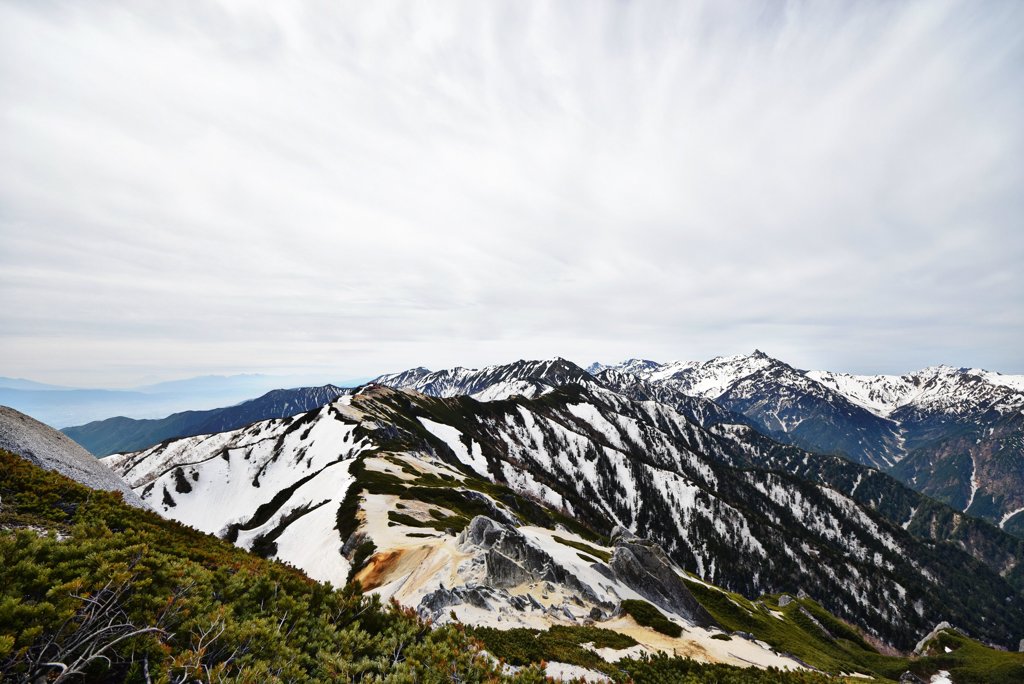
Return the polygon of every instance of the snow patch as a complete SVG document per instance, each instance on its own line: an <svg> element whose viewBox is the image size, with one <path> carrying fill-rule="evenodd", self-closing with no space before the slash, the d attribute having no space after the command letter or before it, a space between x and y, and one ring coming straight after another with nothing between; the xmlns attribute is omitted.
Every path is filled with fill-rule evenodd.
<svg viewBox="0 0 1024 684"><path fill-rule="evenodd" d="M427 418L419 417L421 424L436 437L446 443L460 461L484 477L488 477L488 464L479 444L473 440L470 440L470 449L466 448L461 431L451 426L433 421Z"/></svg>

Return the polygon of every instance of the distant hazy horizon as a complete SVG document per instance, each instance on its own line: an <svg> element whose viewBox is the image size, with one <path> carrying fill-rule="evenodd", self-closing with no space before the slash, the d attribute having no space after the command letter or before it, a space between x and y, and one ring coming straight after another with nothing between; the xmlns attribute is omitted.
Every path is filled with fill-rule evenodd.
<svg viewBox="0 0 1024 684"><path fill-rule="evenodd" d="M525 358L698 360L759 349L800 368L899 374L938 364L1024 374L1024 2L723 3L585 2L292 3L263 6L223 0L198 3L42 2L0 2L0 375L84 387L123 387L213 373L363 377L415 367L482 366Z"/></svg>

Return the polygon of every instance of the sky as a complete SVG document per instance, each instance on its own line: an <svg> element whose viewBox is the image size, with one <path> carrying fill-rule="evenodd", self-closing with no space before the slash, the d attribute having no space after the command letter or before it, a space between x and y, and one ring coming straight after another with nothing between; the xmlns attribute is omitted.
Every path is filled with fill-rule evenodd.
<svg viewBox="0 0 1024 684"><path fill-rule="evenodd" d="M531 2L317 2L0 0L0 375L82 386L115 387L208 373L323 373L325 377L369 376L419 365L435 368L562 356L581 363L629 358L701 359L759 349L803 368L899 373L938 363L1024 374L1024 2Z"/></svg>

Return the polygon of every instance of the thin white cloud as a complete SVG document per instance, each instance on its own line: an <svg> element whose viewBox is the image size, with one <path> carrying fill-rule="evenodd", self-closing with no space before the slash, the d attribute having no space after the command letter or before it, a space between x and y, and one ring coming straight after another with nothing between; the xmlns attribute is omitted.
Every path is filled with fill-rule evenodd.
<svg viewBox="0 0 1024 684"><path fill-rule="evenodd" d="M1024 372L1024 236L1019 229L1024 203L1024 90L1024 11L1018 3L708 3L311 3L272 7L246 2L102 3L6 2L0 10L0 373L64 382L129 382L142 374L329 369L360 375L407 365L444 365L558 354L582 360L625 356L698 357L760 347L804 366L895 372L938 361Z"/></svg>

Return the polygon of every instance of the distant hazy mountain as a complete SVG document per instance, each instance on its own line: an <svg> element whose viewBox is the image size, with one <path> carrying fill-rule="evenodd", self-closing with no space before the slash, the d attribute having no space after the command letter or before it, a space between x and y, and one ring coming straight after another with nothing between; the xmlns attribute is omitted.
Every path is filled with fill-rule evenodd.
<svg viewBox="0 0 1024 684"><path fill-rule="evenodd" d="M29 390L68 390L73 388L37 382L21 378L16 378L0 377L0 389Z"/></svg>
<svg viewBox="0 0 1024 684"><path fill-rule="evenodd" d="M323 380L302 376L237 375L233 376L203 376L124 389L86 389L64 388L18 379L0 380L0 404L8 405L45 423L59 428L82 424L115 416L139 419L162 418L176 412L214 409L247 400L277 388L307 386L322 384ZM360 378L334 384L354 387L367 379Z"/></svg>
<svg viewBox="0 0 1024 684"><path fill-rule="evenodd" d="M292 416L327 404L350 391L333 385L326 386L274 390L257 398L233 406L201 411L188 411L176 413L161 419L133 419L125 417L115 417L78 426L63 428L63 432L97 456L104 456L115 453L143 449L168 439L221 432L238 428L262 420Z"/></svg>

